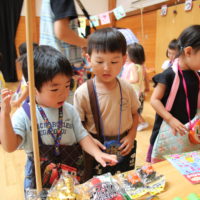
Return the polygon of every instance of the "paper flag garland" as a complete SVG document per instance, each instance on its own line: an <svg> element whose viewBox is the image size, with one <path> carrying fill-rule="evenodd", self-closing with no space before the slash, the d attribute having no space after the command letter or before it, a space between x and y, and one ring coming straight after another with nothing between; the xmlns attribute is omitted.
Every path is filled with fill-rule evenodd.
<svg viewBox="0 0 200 200"><path fill-rule="evenodd" d="M97 15L93 16L90 16L90 19L95 27L98 26L99 26L99 19ZM90 23L90 27L92 27L91 21Z"/></svg>
<svg viewBox="0 0 200 200"><path fill-rule="evenodd" d="M185 11L190 11L192 8L192 0L186 0L185 3Z"/></svg>
<svg viewBox="0 0 200 200"><path fill-rule="evenodd" d="M118 6L120 7L115 8L113 11L114 14L117 20L118 20L126 16L126 14L122 6Z"/></svg>
<svg viewBox="0 0 200 200"><path fill-rule="evenodd" d="M78 34L80 37L84 37L85 35L85 28L81 27L78 27Z"/></svg>
<svg viewBox="0 0 200 200"><path fill-rule="evenodd" d="M99 15L99 16L101 24L102 25L109 24L110 23L110 19L109 12L106 12Z"/></svg>
<svg viewBox="0 0 200 200"><path fill-rule="evenodd" d="M167 5L163 5L161 8L161 16L166 16L167 14Z"/></svg>
<svg viewBox="0 0 200 200"><path fill-rule="evenodd" d="M103 25L111 23L110 17L109 15L112 11L114 14L116 19L118 20L126 16L126 14L124 8L122 6L118 6L118 7L110 11L103 13L102 13L98 15L90 16L90 21L93 21L91 22L93 23L90 22L90 27L92 27L92 23L95 27L100 25L101 22L101 25ZM84 18L79 18L81 28L86 26L86 18L82 17ZM100 19L100 23L99 22Z"/></svg>
<svg viewBox="0 0 200 200"><path fill-rule="evenodd" d="M85 28L86 26L86 18L84 17L79 17L78 20L79 18L80 28Z"/></svg>

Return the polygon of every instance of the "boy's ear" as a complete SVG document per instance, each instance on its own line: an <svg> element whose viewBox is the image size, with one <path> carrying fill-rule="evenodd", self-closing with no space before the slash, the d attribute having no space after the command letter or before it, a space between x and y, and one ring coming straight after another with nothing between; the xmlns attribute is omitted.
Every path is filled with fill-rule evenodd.
<svg viewBox="0 0 200 200"><path fill-rule="evenodd" d="M36 89L38 88L35 88L35 95L37 96L39 93L40 92Z"/></svg>
<svg viewBox="0 0 200 200"><path fill-rule="evenodd" d="M190 56L192 53L193 48L190 46L186 47L184 49L185 56Z"/></svg>

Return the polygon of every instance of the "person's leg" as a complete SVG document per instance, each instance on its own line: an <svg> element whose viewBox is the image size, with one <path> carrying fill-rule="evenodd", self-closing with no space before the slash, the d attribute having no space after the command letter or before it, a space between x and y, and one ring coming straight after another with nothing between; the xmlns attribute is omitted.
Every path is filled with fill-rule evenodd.
<svg viewBox="0 0 200 200"><path fill-rule="evenodd" d="M139 99L139 100L141 104L139 110L138 108L139 120L139 125L138 123L137 131L141 131L149 126L148 122L146 122L144 118L143 118L141 114L143 110L144 100L144 95L145 94L141 93Z"/></svg>
<svg viewBox="0 0 200 200"><path fill-rule="evenodd" d="M144 118L143 118L141 114L139 114L139 123L137 129L137 131L141 131L145 129L149 126L148 122L146 122Z"/></svg>

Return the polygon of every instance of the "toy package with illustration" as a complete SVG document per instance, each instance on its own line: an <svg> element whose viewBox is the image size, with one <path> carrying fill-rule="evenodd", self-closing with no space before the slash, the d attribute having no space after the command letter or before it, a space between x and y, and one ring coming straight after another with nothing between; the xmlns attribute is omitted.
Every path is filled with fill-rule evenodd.
<svg viewBox="0 0 200 200"><path fill-rule="evenodd" d="M125 190L127 194L132 198L130 199L136 199L142 196L147 194L154 195L159 193L164 190L165 184L165 178L163 175L159 175L156 173L151 165L144 165L144 166L137 168L135 169L137 170L127 172L117 175L116 176L117 180L119 181L121 185Z"/></svg>
<svg viewBox="0 0 200 200"><path fill-rule="evenodd" d="M131 200L131 198L127 195L125 191L112 176L110 173L105 173L107 174L102 174L104 175L94 177L85 183L81 185L76 187L76 192L80 194L82 200Z"/></svg>

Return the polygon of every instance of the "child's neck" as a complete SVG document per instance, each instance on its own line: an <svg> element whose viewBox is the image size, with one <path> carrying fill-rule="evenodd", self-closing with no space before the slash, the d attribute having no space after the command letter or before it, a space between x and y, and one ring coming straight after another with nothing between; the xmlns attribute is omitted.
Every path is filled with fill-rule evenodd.
<svg viewBox="0 0 200 200"><path fill-rule="evenodd" d="M183 59L179 58L178 63L181 69L184 70L190 70L189 66L185 63Z"/></svg>
<svg viewBox="0 0 200 200"><path fill-rule="evenodd" d="M116 87L117 82L117 78L116 77L113 81L109 82L103 82L96 77L95 78L95 83L97 88L106 89L107 90L111 90Z"/></svg>
<svg viewBox="0 0 200 200"><path fill-rule="evenodd" d="M126 63L129 64L134 63L130 60L127 60Z"/></svg>

